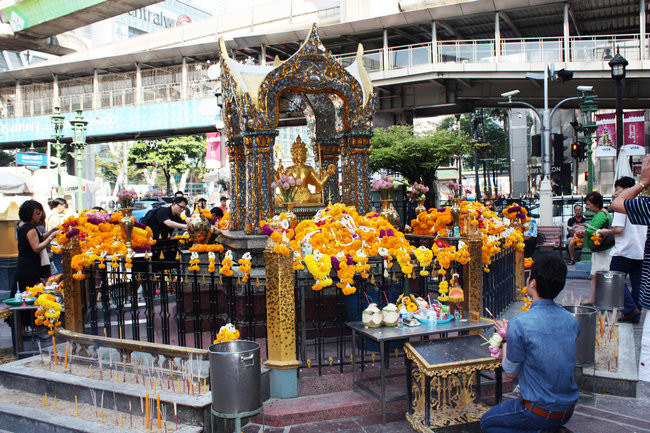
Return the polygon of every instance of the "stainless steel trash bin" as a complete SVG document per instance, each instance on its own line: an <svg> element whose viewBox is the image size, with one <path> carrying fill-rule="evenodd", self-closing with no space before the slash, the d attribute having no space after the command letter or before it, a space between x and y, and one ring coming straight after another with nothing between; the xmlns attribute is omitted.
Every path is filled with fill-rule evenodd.
<svg viewBox="0 0 650 433"><path fill-rule="evenodd" d="M615 271L597 271L595 277L596 283L595 304L597 307L607 309L622 309L624 305L624 294L626 273Z"/></svg>
<svg viewBox="0 0 650 433"><path fill-rule="evenodd" d="M576 366L586 366L595 363L595 347L596 327L598 310L594 307L580 306L565 306L564 308L573 314L577 321L580 327L580 333L576 341Z"/></svg>
<svg viewBox="0 0 650 433"><path fill-rule="evenodd" d="M210 373L212 396L212 408L218 415L233 418L240 414L248 415L259 411L262 406L261 387L260 346L256 342L237 340L214 344L209 347Z"/></svg>

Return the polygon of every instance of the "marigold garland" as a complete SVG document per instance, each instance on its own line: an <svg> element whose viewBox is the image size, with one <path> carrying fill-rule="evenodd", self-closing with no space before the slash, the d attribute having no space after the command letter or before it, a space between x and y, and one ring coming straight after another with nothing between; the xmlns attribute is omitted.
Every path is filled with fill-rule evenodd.
<svg viewBox="0 0 650 433"><path fill-rule="evenodd" d="M229 249L225 254L220 266L219 273L221 274L229 277L233 275L234 273L231 268L233 267L232 253Z"/></svg>
<svg viewBox="0 0 650 433"><path fill-rule="evenodd" d="M35 325L39 326L42 325L49 327L48 334L53 335L56 328L61 326L60 316L62 308L61 304L57 302L55 296L51 294L42 294L35 300L34 305L38 308L35 312Z"/></svg>
<svg viewBox="0 0 650 433"><path fill-rule="evenodd" d="M215 344L221 342L237 340L240 338L240 332L231 323L227 323L226 325L221 327L213 343Z"/></svg>
<svg viewBox="0 0 650 433"><path fill-rule="evenodd" d="M250 252L245 252L242 258L238 260L239 265L238 270L243 273L244 273L244 277L242 279L243 282L247 282L249 280L249 276L252 268L251 264L252 258Z"/></svg>

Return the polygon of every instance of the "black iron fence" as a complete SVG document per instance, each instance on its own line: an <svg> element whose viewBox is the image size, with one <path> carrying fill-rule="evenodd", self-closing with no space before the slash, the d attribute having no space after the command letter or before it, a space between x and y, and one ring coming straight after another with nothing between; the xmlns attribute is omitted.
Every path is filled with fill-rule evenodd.
<svg viewBox="0 0 650 433"><path fill-rule="evenodd" d="M266 312L265 279L252 278L246 282L236 275L229 277L218 274L222 256L217 254L215 273L208 272L207 259L201 262L201 271L187 271L189 264L174 260L157 261L134 258L130 269L124 261L108 263L103 270L97 265L86 270L86 279L81 281L84 313L84 329L86 333L144 341L200 348L207 348L215 338L221 326L229 322L235 324L243 339L256 340L266 344ZM345 322L361 320L361 313L370 301L376 303L380 309L389 302L394 303L406 288L419 297L434 299L438 296L438 281L431 276L420 276L417 266L411 279L405 278L396 262L389 270L380 258L370 258L370 278L356 277L354 283L357 293L345 297L339 288L333 285L320 291L312 291L314 280L306 270L294 272L296 315L296 338L298 357L303 367L316 367L321 374L323 367L334 366L343 371L344 364L350 364L351 340ZM513 302L515 293L514 252L510 249L501 252L494 257L489 273L483 275L484 293L483 298L484 306L497 315ZM463 267L452 263L452 271L463 277ZM374 347L362 341L363 350L374 351Z"/></svg>

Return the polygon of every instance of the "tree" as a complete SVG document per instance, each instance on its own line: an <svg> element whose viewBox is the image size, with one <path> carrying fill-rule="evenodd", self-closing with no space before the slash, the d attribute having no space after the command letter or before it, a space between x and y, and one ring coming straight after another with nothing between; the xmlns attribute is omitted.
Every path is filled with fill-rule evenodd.
<svg viewBox="0 0 650 433"><path fill-rule="evenodd" d="M204 165L204 161L206 149L206 142L205 137L199 136L185 136L160 140L138 141L131 147L128 158L128 163L131 165L141 162L153 163L156 168L161 171L165 179L167 194L171 194L171 177L193 169L199 169Z"/></svg>
<svg viewBox="0 0 650 433"><path fill-rule="evenodd" d="M402 175L409 183L418 182L433 188L433 193L428 198L428 205L435 206L437 169L450 158L457 155L463 155L474 151L473 142L467 134L448 131L441 128L415 135L411 125L395 125L385 129L375 129L371 150L369 165L370 171L377 171L382 169L394 171Z"/></svg>

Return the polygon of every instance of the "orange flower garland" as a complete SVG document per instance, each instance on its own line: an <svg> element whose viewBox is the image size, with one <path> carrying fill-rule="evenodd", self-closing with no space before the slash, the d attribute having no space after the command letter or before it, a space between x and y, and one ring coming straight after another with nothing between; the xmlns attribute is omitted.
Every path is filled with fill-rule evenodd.
<svg viewBox="0 0 650 433"><path fill-rule="evenodd" d="M232 253L229 249L224 256L223 260L222 260L220 269L219 270L220 274L230 277L235 273L231 269L233 265L232 257Z"/></svg>
<svg viewBox="0 0 650 433"><path fill-rule="evenodd" d="M251 264L252 258L250 252L246 252L242 257L242 258L238 260L239 265L238 270L243 273L244 273L244 277L242 279L243 282L248 282L250 274L252 268Z"/></svg>

